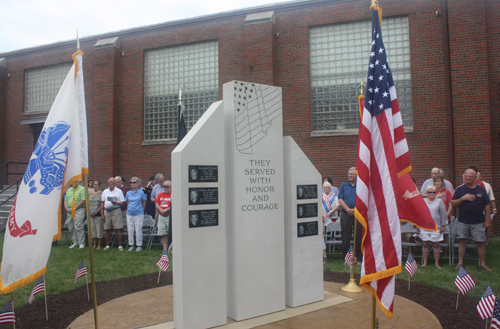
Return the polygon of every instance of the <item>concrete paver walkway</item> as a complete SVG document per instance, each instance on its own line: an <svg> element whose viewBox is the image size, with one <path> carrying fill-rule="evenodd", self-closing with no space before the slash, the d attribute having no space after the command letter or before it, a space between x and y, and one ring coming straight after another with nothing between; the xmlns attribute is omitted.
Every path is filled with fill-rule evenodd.
<svg viewBox="0 0 500 329"><path fill-rule="evenodd" d="M371 328L371 294L365 291L361 293L347 293L339 290L344 284L324 282L324 300L295 308L287 308L282 311L243 321L236 322L228 318L228 324L216 328L241 329L251 328L268 329L301 329L308 328L312 329L347 328ZM99 328L127 328L170 329L174 328L173 315L173 286L169 285L139 292L118 298L99 306ZM405 298L396 296L394 316L391 320L377 308L377 314L380 328L442 328L437 318L429 311L423 307ZM88 329L93 328L93 309L71 322L69 329Z"/></svg>

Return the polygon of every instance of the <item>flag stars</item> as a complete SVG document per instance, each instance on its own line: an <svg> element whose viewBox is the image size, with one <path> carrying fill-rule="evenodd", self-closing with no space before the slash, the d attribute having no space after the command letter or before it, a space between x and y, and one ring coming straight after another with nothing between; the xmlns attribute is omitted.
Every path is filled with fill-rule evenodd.
<svg viewBox="0 0 500 329"><path fill-rule="evenodd" d="M371 105L373 105L373 101L371 100L370 100L367 102Z"/></svg>
<svg viewBox="0 0 500 329"><path fill-rule="evenodd" d="M371 74L368 78L369 80L373 81L374 79L374 78Z"/></svg>
<svg viewBox="0 0 500 329"><path fill-rule="evenodd" d="M381 66L385 69L383 70L387 70L387 66L388 65L384 64Z"/></svg>
<svg viewBox="0 0 500 329"><path fill-rule="evenodd" d="M375 53L374 52L370 52L370 57L374 57L375 55Z"/></svg>
<svg viewBox="0 0 500 329"><path fill-rule="evenodd" d="M369 66L369 68L374 68L374 64L372 63L370 63Z"/></svg>
<svg viewBox="0 0 500 329"><path fill-rule="evenodd" d="M379 38L380 36L380 34L378 32L376 35L376 38Z"/></svg>
<svg viewBox="0 0 500 329"><path fill-rule="evenodd" d="M376 41L374 40L372 40L372 45L375 45L376 43Z"/></svg>
<svg viewBox="0 0 500 329"><path fill-rule="evenodd" d="M381 88L376 87L374 90L375 93L379 93L380 89Z"/></svg>
<svg viewBox="0 0 500 329"><path fill-rule="evenodd" d="M369 87L371 88L368 88L369 92L372 93L373 93L373 88Z"/></svg>
<svg viewBox="0 0 500 329"><path fill-rule="evenodd" d="M379 65L380 61L377 59L375 62L375 66Z"/></svg>
<svg viewBox="0 0 500 329"><path fill-rule="evenodd" d="M378 79L380 80L378 81L382 81L383 79L383 75L380 75Z"/></svg>
<svg viewBox="0 0 500 329"><path fill-rule="evenodd" d="M384 52L384 48L383 50L382 46L379 50L379 54Z"/></svg>
<svg viewBox="0 0 500 329"><path fill-rule="evenodd" d="M388 95L388 92L384 92L383 95L383 97L388 97L389 93Z"/></svg>
<svg viewBox="0 0 500 329"><path fill-rule="evenodd" d="M384 106L382 103L377 107L381 108L379 109L382 110Z"/></svg>

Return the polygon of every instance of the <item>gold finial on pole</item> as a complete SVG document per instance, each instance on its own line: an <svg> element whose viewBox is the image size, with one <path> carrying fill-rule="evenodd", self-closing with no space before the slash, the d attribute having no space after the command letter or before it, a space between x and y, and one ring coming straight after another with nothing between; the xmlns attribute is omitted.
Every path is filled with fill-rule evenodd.
<svg viewBox="0 0 500 329"><path fill-rule="evenodd" d="M362 80L359 86L358 86L360 89L360 95L364 95L365 88L365 84Z"/></svg>
<svg viewBox="0 0 500 329"><path fill-rule="evenodd" d="M77 51L80 51L80 44L79 40L78 27L77 29Z"/></svg>

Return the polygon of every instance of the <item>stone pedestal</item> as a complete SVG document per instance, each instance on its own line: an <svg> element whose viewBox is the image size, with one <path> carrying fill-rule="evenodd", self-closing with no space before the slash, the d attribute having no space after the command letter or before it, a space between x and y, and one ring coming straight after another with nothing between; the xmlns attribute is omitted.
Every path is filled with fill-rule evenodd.
<svg viewBox="0 0 500 329"><path fill-rule="evenodd" d="M284 138L285 206L284 210L285 218L285 258L286 304L292 307L296 307L323 299L322 230L321 189L321 175L296 143L292 137L288 136Z"/></svg>
<svg viewBox="0 0 500 329"><path fill-rule="evenodd" d="M237 81L224 84L223 90L225 119L226 143L226 200L227 222L227 313L229 317L237 321L285 309L284 213L282 113L281 88Z"/></svg>
<svg viewBox="0 0 500 329"><path fill-rule="evenodd" d="M174 292L174 321L176 329L187 328L191 329L212 327L226 324L226 226L224 202L226 198L225 188L224 129L224 116L222 100L213 104L198 121L172 153L172 224L174 243L173 270Z"/></svg>

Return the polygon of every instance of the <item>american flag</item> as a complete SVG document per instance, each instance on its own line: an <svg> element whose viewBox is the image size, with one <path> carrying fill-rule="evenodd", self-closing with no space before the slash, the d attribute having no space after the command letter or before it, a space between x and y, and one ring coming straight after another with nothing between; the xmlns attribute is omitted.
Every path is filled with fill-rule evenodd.
<svg viewBox="0 0 500 329"><path fill-rule="evenodd" d="M358 175L357 179L355 216L364 227L364 236L363 243L364 259L361 270L361 285L375 296L382 311L392 320L395 284L395 274L402 272L400 227L396 197L398 193L398 177L411 170L410 158L392 75L387 60L383 42L377 5L372 5L376 10L372 10L372 42L362 118L359 128L359 146L357 164Z"/></svg>
<svg viewBox="0 0 500 329"><path fill-rule="evenodd" d="M15 315L13 311L13 307L12 300L6 304L6 305L0 312L0 323L11 323L15 322Z"/></svg>
<svg viewBox="0 0 500 329"><path fill-rule="evenodd" d="M409 273L412 278L414 274L415 274L418 268L417 264L411 252L409 252L405 266L405 270Z"/></svg>
<svg viewBox="0 0 500 329"><path fill-rule="evenodd" d="M32 304L33 300L34 302L35 297L38 293L46 291L45 287L44 276L43 274L38 280L35 285L29 299L29 304Z"/></svg>
<svg viewBox="0 0 500 329"><path fill-rule="evenodd" d="M496 298L495 305L493 313L491 325L490 329L500 329L500 302L498 298Z"/></svg>
<svg viewBox="0 0 500 329"><path fill-rule="evenodd" d="M464 295L475 287L476 283L475 281L465 269L462 265L460 268L455 281L455 285L463 295Z"/></svg>
<svg viewBox="0 0 500 329"><path fill-rule="evenodd" d="M492 286L490 284L480 301L477 307L477 311L482 320L492 317L495 304L496 297L493 290Z"/></svg>
<svg viewBox="0 0 500 329"><path fill-rule="evenodd" d="M345 260L348 266L352 268L353 265L357 263L357 259L355 258L353 254L353 250L352 246L350 246L349 251L346 253Z"/></svg>
<svg viewBox="0 0 500 329"><path fill-rule="evenodd" d="M166 272L169 268L170 265L167 253L165 252L167 251L163 251L163 253L161 257L157 263L156 264L159 268Z"/></svg>
<svg viewBox="0 0 500 329"><path fill-rule="evenodd" d="M79 266L75 276L75 280L74 282L76 285L78 278L79 278L83 276L88 274L85 264L85 260L82 260L82 261Z"/></svg>

